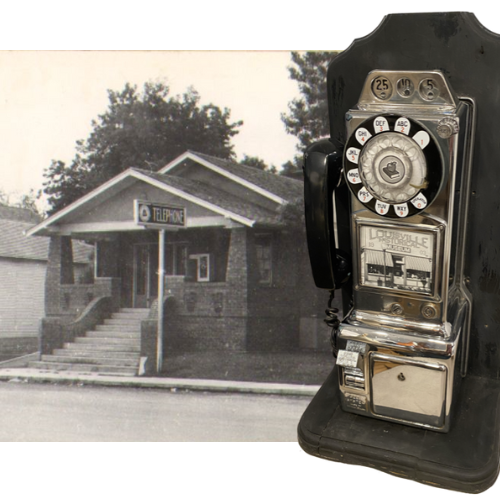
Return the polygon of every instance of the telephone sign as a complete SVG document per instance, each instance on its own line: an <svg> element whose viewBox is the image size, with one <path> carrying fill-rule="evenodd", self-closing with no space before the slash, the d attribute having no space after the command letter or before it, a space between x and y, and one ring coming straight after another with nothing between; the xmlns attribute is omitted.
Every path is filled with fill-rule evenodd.
<svg viewBox="0 0 500 500"><path fill-rule="evenodd" d="M134 200L135 207L134 208L135 222L140 225L159 227L185 227L186 223L186 212L184 207L178 207L167 204L146 201Z"/></svg>

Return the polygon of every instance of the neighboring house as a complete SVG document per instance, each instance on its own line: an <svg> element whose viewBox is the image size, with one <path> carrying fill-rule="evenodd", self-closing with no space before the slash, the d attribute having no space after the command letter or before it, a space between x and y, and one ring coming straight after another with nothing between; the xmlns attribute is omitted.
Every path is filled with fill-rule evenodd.
<svg viewBox="0 0 500 500"><path fill-rule="evenodd" d="M45 282L48 256L49 238L27 238L24 233L42 219L27 209L0 205L0 361L38 350L38 332L40 320L45 316ZM93 248L78 243L75 249L76 274L82 275L88 266L88 257Z"/></svg>
<svg viewBox="0 0 500 500"><path fill-rule="evenodd" d="M151 360L164 357L166 350L289 350L320 347L316 336L324 308L324 293L318 292L312 281L301 214L303 210L303 182L195 152L186 152L156 173L137 168L130 168L33 228L30 235L51 237L51 245L47 283L45 330L41 331L44 361L58 362L61 369L63 360L88 361L94 352L122 339L121 352L108 361L110 373L125 357L124 352L133 350L151 365ZM186 211L186 226L167 228L164 242L157 228L140 224L137 206L138 200L181 208ZM93 285L75 286L68 265L72 262L70 240L93 241L95 246L95 276ZM159 305L164 314L164 336L159 340L158 318L159 264L163 246L165 266L165 302ZM84 316L88 336L63 349L61 337L70 340L85 327L71 323L84 306L90 303ZM98 311L98 297L109 297L115 316L97 327L97 320L102 321L102 308ZM298 217L295 223L286 223L282 213L291 207ZM92 349L81 346L93 343Z"/></svg>

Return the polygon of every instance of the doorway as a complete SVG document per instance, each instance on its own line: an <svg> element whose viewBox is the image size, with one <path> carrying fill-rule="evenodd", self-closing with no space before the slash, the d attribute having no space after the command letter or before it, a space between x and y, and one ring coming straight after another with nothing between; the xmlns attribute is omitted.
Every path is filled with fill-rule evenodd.
<svg viewBox="0 0 500 500"><path fill-rule="evenodd" d="M135 244L133 253L134 265L133 308L150 308L152 303L158 296L158 244L146 243L142 244Z"/></svg>

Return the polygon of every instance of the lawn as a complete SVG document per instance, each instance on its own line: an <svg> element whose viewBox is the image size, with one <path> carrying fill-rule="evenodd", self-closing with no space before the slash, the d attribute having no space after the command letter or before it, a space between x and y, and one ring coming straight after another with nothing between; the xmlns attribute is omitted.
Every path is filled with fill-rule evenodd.
<svg viewBox="0 0 500 500"><path fill-rule="evenodd" d="M308 351L300 352L214 352L168 353L165 359L162 376L180 378L206 379L287 383L321 385L332 370L334 360L330 352Z"/></svg>

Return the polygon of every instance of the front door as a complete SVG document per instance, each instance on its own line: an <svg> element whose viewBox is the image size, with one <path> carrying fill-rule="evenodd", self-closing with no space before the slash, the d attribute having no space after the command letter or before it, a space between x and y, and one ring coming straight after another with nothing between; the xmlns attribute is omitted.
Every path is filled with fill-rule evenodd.
<svg viewBox="0 0 500 500"><path fill-rule="evenodd" d="M136 308L149 308L158 295L158 244L136 244L134 247L134 293L133 306Z"/></svg>

